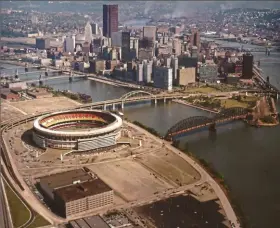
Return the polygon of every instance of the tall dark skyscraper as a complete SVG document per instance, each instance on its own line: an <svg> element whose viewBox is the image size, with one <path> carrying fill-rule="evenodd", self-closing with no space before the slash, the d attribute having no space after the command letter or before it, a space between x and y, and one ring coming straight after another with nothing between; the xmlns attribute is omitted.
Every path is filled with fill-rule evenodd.
<svg viewBox="0 0 280 228"><path fill-rule="evenodd" d="M113 32L117 32L118 30L118 5L103 5L103 36L107 37L111 37L112 33Z"/></svg>
<svg viewBox="0 0 280 228"><path fill-rule="evenodd" d="M200 50L200 45L201 47L200 39L200 35L198 30L197 29L193 29L192 31L191 40L191 46L196 46L198 50L199 53Z"/></svg>
<svg viewBox="0 0 280 228"><path fill-rule="evenodd" d="M242 77L245 79L252 79L253 75L253 55L249 54L244 54L243 57L242 75Z"/></svg>

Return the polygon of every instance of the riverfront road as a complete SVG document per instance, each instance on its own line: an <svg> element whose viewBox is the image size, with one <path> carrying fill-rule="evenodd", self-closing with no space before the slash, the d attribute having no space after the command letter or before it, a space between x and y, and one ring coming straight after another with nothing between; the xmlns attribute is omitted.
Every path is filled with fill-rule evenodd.
<svg viewBox="0 0 280 228"><path fill-rule="evenodd" d="M4 181L2 175L0 175L0 214L2 218L1 220L0 218L0 227L7 228L13 228L12 223L10 219L11 218L8 209L8 207L5 195L4 185Z"/></svg>

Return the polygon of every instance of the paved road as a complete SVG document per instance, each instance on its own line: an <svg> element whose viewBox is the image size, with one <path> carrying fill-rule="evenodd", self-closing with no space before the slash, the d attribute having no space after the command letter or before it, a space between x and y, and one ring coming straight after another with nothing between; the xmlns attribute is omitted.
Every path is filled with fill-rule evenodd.
<svg viewBox="0 0 280 228"><path fill-rule="evenodd" d="M3 219L0 219L0 227L7 228L13 228L12 223L12 221L10 219L9 211L8 211L6 202L3 188L4 188L3 182L3 178L4 177L0 176L0 215L3 216Z"/></svg>

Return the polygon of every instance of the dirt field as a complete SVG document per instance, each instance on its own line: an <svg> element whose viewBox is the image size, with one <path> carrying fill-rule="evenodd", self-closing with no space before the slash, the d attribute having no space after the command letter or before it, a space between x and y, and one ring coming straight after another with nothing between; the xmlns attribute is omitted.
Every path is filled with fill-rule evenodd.
<svg viewBox="0 0 280 228"><path fill-rule="evenodd" d="M78 104L74 101L70 100L69 98L63 97L52 97L50 98L42 98L38 99L30 100L15 102L11 103L13 106L29 114L30 114L52 110L57 110L67 108L72 108L77 106Z"/></svg>
<svg viewBox="0 0 280 228"><path fill-rule="evenodd" d="M144 198L153 195L155 192L164 190L172 186L160 178L153 175L153 174L138 163L132 160L124 160L120 161L105 163L89 166L89 168L101 178L105 182L112 188L123 198L128 201L136 200L140 198Z"/></svg>
<svg viewBox="0 0 280 228"><path fill-rule="evenodd" d="M200 179L200 175L191 165L181 158L175 154L162 148L152 153L139 156L137 156L136 160L143 165L154 172L160 174L164 178L170 183L174 185L185 185L193 183Z"/></svg>
<svg viewBox="0 0 280 228"><path fill-rule="evenodd" d="M3 122L11 119L23 117L24 115L24 114L20 112L20 111L13 107L8 103L6 102L2 102L1 105L2 106L1 109L1 121Z"/></svg>

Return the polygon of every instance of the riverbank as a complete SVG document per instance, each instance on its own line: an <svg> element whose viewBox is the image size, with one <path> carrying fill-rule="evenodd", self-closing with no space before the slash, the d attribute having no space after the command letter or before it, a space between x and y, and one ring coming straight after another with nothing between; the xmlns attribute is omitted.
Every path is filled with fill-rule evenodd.
<svg viewBox="0 0 280 228"><path fill-rule="evenodd" d="M214 110L205 108L200 106L194 105L188 102L181 100L175 99L177 100L172 100L173 102L181 104L194 108L204 111L217 114L220 112Z"/></svg>
<svg viewBox="0 0 280 228"><path fill-rule="evenodd" d="M182 158L186 161L201 174L202 178L205 178L205 181L209 183L215 192L219 199L224 210L229 221L235 225L235 228L240 228L240 224L239 221L231 204L230 201L222 188L217 182L200 163L200 162L195 161L192 157L173 146L168 142L159 138L148 132L142 128L132 123L125 121L126 124L137 129L138 130L144 132L150 136L152 138L163 145Z"/></svg>

